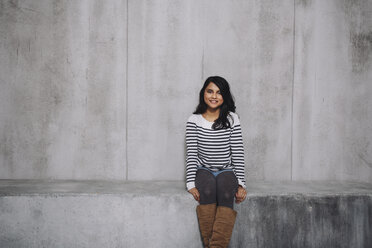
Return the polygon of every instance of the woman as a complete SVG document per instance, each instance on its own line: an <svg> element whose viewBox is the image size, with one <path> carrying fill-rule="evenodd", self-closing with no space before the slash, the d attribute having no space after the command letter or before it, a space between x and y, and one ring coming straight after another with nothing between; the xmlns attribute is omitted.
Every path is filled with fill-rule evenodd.
<svg viewBox="0 0 372 248"><path fill-rule="evenodd" d="M199 94L199 104L194 112L187 121L186 134L187 157L186 174L186 184L188 192L192 194L196 201L200 203L197 207L197 213L201 235L205 247L227 247L231 236L234 225L237 212L233 210L234 195L236 199L236 204L242 202L246 197L244 169L244 151L239 117L235 113L235 104L228 83L224 78L217 76L206 78L204 85Z"/></svg>

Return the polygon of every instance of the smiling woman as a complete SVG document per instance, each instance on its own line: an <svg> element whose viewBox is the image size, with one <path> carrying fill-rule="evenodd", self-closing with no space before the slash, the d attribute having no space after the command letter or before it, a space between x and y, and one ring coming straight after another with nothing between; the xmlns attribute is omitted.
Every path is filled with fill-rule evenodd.
<svg viewBox="0 0 372 248"><path fill-rule="evenodd" d="M219 107L223 104L223 98L219 88L217 87L215 83L211 82L210 82L204 92L204 101L208 106L208 108L212 110L217 111ZM215 120L210 120L213 121Z"/></svg>
<svg viewBox="0 0 372 248"><path fill-rule="evenodd" d="M189 193L201 204L197 206L197 212L200 229L205 247L227 247L232 233L237 213L233 208L234 200L235 196L237 204L241 202L246 198L244 167L244 149L239 118L235 112L235 105L228 82L224 78L217 76L206 78L206 80L199 94L199 103L194 113L189 118L187 122L186 133L187 157L186 164L186 185Z"/></svg>

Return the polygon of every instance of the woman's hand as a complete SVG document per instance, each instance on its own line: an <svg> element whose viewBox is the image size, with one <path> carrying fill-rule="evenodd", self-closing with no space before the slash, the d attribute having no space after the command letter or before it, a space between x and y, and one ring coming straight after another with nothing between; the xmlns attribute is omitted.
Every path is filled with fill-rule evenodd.
<svg viewBox="0 0 372 248"><path fill-rule="evenodd" d="M193 188L187 191L189 192L189 193L193 195L194 199L199 202L200 200L200 196L199 192L196 188L195 186L194 188Z"/></svg>
<svg viewBox="0 0 372 248"><path fill-rule="evenodd" d="M241 185L239 185L238 190L236 193L235 198L236 196L236 201L234 202L239 203L240 203L244 201L246 197L247 192L246 191Z"/></svg>

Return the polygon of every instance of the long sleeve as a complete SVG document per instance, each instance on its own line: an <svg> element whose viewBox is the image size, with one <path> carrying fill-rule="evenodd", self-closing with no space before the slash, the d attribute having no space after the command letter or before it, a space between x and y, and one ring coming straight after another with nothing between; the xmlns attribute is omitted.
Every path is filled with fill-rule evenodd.
<svg viewBox="0 0 372 248"><path fill-rule="evenodd" d="M242 135L241 129L240 122L238 118L234 119L234 124L231 136L231 146L232 160L233 170L236 176L237 176L238 182L242 187L246 188L245 182L244 161L244 149Z"/></svg>
<svg viewBox="0 0 372 248"><path fill-rule="evenodd" d="M195 179L197 168L198 155L197 152L197 135L196 124L189 121L187 122L186 131L186 145L187 149L186 170L186 184L187 190L189 190L195 187Z"/></svg>

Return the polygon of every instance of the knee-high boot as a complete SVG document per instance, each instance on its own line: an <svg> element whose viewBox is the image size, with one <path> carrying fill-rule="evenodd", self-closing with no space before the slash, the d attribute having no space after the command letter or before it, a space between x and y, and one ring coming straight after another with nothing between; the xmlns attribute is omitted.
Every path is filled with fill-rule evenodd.
<svg viewBox="0 0 372 248"><path fill-rule="evenodd" d="M212 203L214 204L208 204L198 205L196 209L199 225L200 230L203 241L204 247L209 247L209 243L212 233L215 218L216 212L216 203Z"/></svg>
<svg viewBox="0 0 372 248"><path fill-rule="evenodd" d="M231 208L223 206L218 206L217 209L214 223L213 228L212 236L209 245L210 248L225 248L228 246L232 233L236 218L237 212L235 211Z"/></svg>

